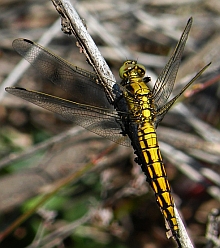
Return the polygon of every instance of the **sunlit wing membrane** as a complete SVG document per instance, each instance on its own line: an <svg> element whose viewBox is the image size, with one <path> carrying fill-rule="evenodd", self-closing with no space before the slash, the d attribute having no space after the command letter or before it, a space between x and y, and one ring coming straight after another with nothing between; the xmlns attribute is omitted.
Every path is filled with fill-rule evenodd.
<svg viewBox="0 0 220 248"><path fill-rule="evenodd" d="M167 103L159 109L158 110L156 113L155 122L155 126L156 128L158 124L163 118L175 102L184 92L192 83L196 81L199 77L207 68L211 63L209 63L198 72L190 81L180 92Z"/></svg>
<svg viewBox="0 0 220 248"><path fill-rule="evenodd" d="M104 109L74 102L43 93L34 91L27 90L22 88L13 88L9 87L5 89L7 92L24 99L39 106L58 114L67 119L97 134L115 142L126 146L130 146L130 140L126 137L122 137L121 131L120 120L117 113L114 109Z"/></svg>
<svg viewBox="0 0 220 248"><path fill-rule="evenodd" d="M171 57L159 76L154 86L152 91L154 102L155 102L156 110L159 110L167 101L173 89L174 83L175 83L176 77L180 64L181 58L188 36L192 23L192 18L190 18L186 26L178 43Z"/></svg>
<svg viewBox="0 0 220 248"><path fill-rule="evenodd" d="M35 43L29 40L20 38L13 41L13 45L14 49L32 65L43 77L48 79L56 85L72 95L72 100L79 103L88 104L99 107L108 108L112 108L112 105L108 101L104 90L102 86L98 84L98 80L97 76L93 73L89 72L71 64L58 56L54 54L50 51Z"/></svg>

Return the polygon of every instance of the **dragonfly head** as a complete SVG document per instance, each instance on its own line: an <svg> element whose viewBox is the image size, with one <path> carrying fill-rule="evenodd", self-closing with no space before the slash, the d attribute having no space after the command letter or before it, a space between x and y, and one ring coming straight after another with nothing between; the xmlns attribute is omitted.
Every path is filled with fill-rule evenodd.
<svg viewBox="0 0 220 248"><path fill-rule="evenodd" d="M135 75L136 79L138 77L143 78L145 74L146 70L144 66L140 64L137 64L137 61L131 60L126 60L120 69L119 72L119 76L123 79L127 79L131 77L132 74L133 78Z"/></svg>

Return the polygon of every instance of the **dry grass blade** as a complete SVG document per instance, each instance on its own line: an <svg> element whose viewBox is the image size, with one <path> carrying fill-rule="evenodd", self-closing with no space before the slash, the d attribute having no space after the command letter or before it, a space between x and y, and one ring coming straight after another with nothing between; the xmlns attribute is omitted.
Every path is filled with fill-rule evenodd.
<svg viewBox="0 0 220 248"><path fill-rule="evenodd" d="M2 191L1 198L1 211L18 204L23 201L39 192L43 193L43 195L37 203L29 210L19 217L8 227L0 233L0 242L4 240L13 230L19 226L28 218L40 207L44 204L64 187L77 180L89 172L99 169L104 169L109 161L107 157L115 148L117 146L114 142L111 146L108 141L108 144L104 150L103 149L98 152L96 157L91 159L88 163L83 163L84 155L80 159L78 154L77 149L81 150L82 144L75 145L74 148L75 152L73 153L67 158L70 147L63 144L63 148L62 151L55 149L55 153L51 153L46 156L44 162L42 161L41 167L31 169L22 173L8 177L1 181L0 183L5 186L5 191ZM19 196L16 200L14 195L10 202L8 194L12 196L13 188L15 187L17 188L18 192L22 190L24 196ZM61 174L57 175L61 165L60 160L62 160L66 156L65 174ZM23 181L24 185L19 185L19 181ZM14 182L12 189L10 186L10 182ZM87 146L89 150L92 147L91 144ZM48 168L53 165L53 171ZM74 134L74 140L76 143L76 137ZM85 139L89 139L87 135ZM113 159L117 159L117 155ZM63 165L61 169L65 169ZM76 164L73 167L72 163ZM80 134L80 141L82 137ZM84 145L84 151L86 148ZM110 159L112 163L112 158L110 158ZM56 177L56 180L52 179ZM15 185L17 181L17 186Z"/></svg>

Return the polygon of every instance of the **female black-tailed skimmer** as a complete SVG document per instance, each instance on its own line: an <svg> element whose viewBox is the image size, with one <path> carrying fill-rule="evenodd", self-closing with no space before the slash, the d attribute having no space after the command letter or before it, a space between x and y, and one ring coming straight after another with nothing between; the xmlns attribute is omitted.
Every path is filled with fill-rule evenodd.
<svg viewBox="0 0 220 248"><path fill-rule="evenodd" d="M71 64L37 44L27 39L17 39L12 43L15 50L35 67L44 77L48 78L51 82L72 94L72 99L68 100L60 98L47 94L16 87L7 87L6 91L44 108L59 114L62 116L91 131L123 145L132 145L137 156L136 160L146 175L148 181L155 193L156 200L163 214L165 219L168 223L174 237L180 246L178 231L178 226L174 211L174 202L159 148L155 129L166 113L177 99L199 76L208 66L204 67L174 98L169 101L167 100L172 92L184 47L192 24L192 18L190 18L176 47L170 59L158 78L152 90L148 85L150 78L145 76L145 67L133 60L129 60L125 62L120 69L119 73L122 80L119 84L115 82L111 89L115 96L114 102L110 102L104 87L98 83L99 80L96 74L84 70ZM122 135L125 137L121 140Z"/></svg>

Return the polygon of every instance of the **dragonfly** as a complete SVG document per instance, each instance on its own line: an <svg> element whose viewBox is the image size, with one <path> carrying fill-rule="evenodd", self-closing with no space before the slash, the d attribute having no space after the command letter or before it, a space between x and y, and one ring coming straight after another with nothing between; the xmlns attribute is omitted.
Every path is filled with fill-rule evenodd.
<svg viewBox="0 0 220 248"><path fill-rule="evenodd" d="M180 247L179 234L179 229L174 210L174 201L159 147L157 138L156 129L159 123L174 103L181 95L202 73L209 65L200 70L178 94L168 101L173 89L176 77L180 64L181 58L192 23L192 18L190 18L172 55L151 89L149 85L150 77L145 76L146 72L145 67L134 60L128 60L124 62L119 71L121 82L109 82L108 79L100 83L100 79L95 73L89 72L74 65L68 62L36 43L26 39L20 38L13 41L13 46L15 50L29 62L39 72L53 83L71 94L71 100L61 98L41 92L26 89L18 87L7 87L5 91L53 112L57 113L69 120L97 134L122 145L128 146L132 145L136 156L135 160L141 167L146 176L146 179L152 188L155 194L156 200L165 219L168 224L174 238ZM114 100L110 101L105 88L104 84L113 92Z"/></svg>

